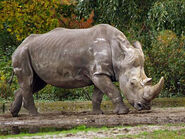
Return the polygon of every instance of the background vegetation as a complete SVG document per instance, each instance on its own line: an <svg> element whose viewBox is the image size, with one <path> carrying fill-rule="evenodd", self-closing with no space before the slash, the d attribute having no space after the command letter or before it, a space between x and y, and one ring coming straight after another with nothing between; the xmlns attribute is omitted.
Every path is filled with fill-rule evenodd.
<svg viewBox="0 0 185 139"><path fill-rule="evenodd" d="M139 40L143 45L146 60L145 65L145 70L148 76L152 77L155 83L161 76L165 76L165 86L163 91L160 96L162 97L185 96L185 34L185 0L113 0L47 0L43 1L37 0L15 0L13 1L1 0L0 5L0 99L12 99L13 93L18 87L16 77L13 78L13 82L11 86L9 86L8 81L10 78L12 72L11 61L11 56L13 52L20 43L24 39L29 35L33 33L44 33L57 27L76 28L86 28L96 24L105 23L110 24L123 32L127 36L130 41ZM93 87L66 90L50 86L47 86L46 88L39 92L39 95L34 96L40 99L61 100L73 100L78 99L89 100L93 91Z"/></svg>

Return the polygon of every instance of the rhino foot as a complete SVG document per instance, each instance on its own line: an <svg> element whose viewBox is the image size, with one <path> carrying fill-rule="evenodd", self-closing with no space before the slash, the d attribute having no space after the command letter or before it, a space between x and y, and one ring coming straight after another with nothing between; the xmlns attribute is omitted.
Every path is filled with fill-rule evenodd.
<svg viewBox="0 0 185 139"><path fill-rule="evenodd" d="M14 112L13 112L10 110L12 117L18 117L18 113Z"/></svg>
<svg viewBox="0 0 185 139"><path fill-rule="evenodd" d="M9 110L11 113L13 117L18 117L18 114L21 108L22 104L22 96L21 91L23 90L19 89L15 92L15 99L11 105L11 106Z"/></svg>
<svg viewBox="0 0 185 139"><path fill-rule="evenodd" d="M126 114L130 111L129 110L126 106L121 105L117 105L114 110L113 112L117 114Z"/></svg>
<svg viewBox="0 0 185 139"><path fill-rule="evenodd" d="M40 114L37 112L38 111L29 113L29 115L35 117L33 116L38 116Z"/></svg>
<svg viewBox="0 0 185 139"><path fill-rule="evenodd" d="M18 112L19 114L20 109L14 106L13 108L13 104L11 104L11 106L9 110L13 118L14 117L18 117Z"/></svg>
<svg viewBox="0 0 185 139"><path fill-rule="evenodd" d="M104 114L102 110L94 110L91 112L95 115L99 115Z"/></svg>
<svg viewBox="0 0 185 139"><path fill-rule="evenodd" d="M36 107L34 106L36 105L32 105L28 106L30 105L25 105L25 103L23 103L23 107L29 111L29 115L32 116L37 116L39 114Z"/></svg>

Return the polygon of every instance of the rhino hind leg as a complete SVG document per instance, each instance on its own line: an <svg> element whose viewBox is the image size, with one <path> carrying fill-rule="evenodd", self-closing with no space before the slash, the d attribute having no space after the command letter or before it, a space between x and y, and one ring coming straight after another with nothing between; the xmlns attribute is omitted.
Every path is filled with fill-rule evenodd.
<svg viewBox="0 0 185 139"><path fill-rule="evenodd" d="M17 90L16 91L14 95L14 100L12 104L11 105L10 111L13 117L18 117L18 114L21 108L22 104L22 91L21 93L22 89L20 88ZM36 93L37 92L46 86L46 83L42 80L39 78L39 76L34 73L34 77L33 82L34 80L33 85L33 93Z"/></svg>
<svg viewBox="0 0 185 139"><path fill-rule="evenodd" d="M11 105L10 111L13 117L17 117L22 105L22 95L20 87L16 92L15 91L14 97L15 95L13 103Z"/></svg>
<svg viewBox="0 0 185 139"><path fill-rule="evenodd" d="M102 99L104 94L95 86L94 85L94 89L92 97L93 112L93 114L103 114L103 111L101 109L101 105Z"/></svg>
<svg viewBox="0 0 185 139"><path fill-rule="evenodd" d="M14 56L12 60L12 64L14 68L15 75L17 76L18 82L21 90L23 106L25 108L28 110L30 115L37 115L38 113L34 103L33 94L33 86L34 76L34 72L31 65L30 57L28 51L29 50L25 47L23 47L19 54Z"/></svg>
<svg viewBox="0 0 185 139"><path fill-rule="evenodd" d="M95 75L93 78L93 82L96 86L97 87L111 99L114 106L115 106L114 113L119 114L126 114L130 111L129 110L124 103L122 99L121 93L119 92L118 88L114 85L109 77L105 75Z"/></svg>

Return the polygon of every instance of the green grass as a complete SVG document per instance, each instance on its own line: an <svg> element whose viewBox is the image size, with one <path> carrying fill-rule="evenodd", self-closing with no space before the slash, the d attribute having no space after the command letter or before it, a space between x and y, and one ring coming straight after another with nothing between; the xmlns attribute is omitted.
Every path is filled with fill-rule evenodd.
<svg viewBox="0 0 185 139"><path fill-rule="evenodd" d="M158 98L154 99L151 103L152 103L152 106L157 107L180 107L185 106L185 97L178 97L174 98Z"/></svg>
<svg viewBox="0 0 185 139"><path fill-rule="evenodd" d="M11 138L16 138L14 137L23 138L26 136L32 136L30 137L34 136L32 137L37 136L51 135L66 134L75 134L79 132L83 132L81 131L86 132L91 131L96 132L100 130L102 131L103 129L104 131L109 129L106 127L97 128L93 127L87 127L84 125L80 125L82 126L79 126L75 128L69 130L57 131L52 131L51 133L51 129L50 132L41 132L32 134L30 133L21 133L17 135L10 135L4 136L0 136L0 139ZM51 128L47 128L49 129Z"/></svg>

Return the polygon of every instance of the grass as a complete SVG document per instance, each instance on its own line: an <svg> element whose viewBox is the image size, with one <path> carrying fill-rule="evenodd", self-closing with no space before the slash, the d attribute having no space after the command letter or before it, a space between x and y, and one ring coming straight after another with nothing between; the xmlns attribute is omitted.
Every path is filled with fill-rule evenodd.
<svg viewBox="0 0 185 139"><path fill-rule="evenodd" d="M60 110L67 111L82 111L91 110L92 108L92 102L90 101L54 101L56 102L50 101L44 101L36 100L36 104L37 108L38 108L42 111L62 111ZM152 107L158 107L162 108L169 107L180 107L185 106L185 97L181 97L183 98L157 98L152 101ZM109 110L113 109L112 103L109 101L103 101L101 106L102 108L102 110ZM9 109L11 101L7 101L5 105L6 109L4 110L6 111ZM4 102L0 101L0 113L2 113L2 107L3 103ZM130 106L127 101L125 101L127 105L127 106L131 107Z"/></svg>
<svg viewBox="0 0 185 139"><path fill-rule="evenodd" d="M157 98L155 99L151 102L153 106L158 107L174 107L185 106L185 97L178 97L176 98Z"/></svg>
<svg viewBox="0 0 185 139"><path fill-rule="evenodd" d="M136 139L185 139L185 129L181 129L181 130L174 131L166 130L156 130L152 132L144 132L140 134L136 135L125 135L127 136L121 135L117 136L116 138L120 139L121 138Z"/></svg>
<svg viewBox="0 0 185 139"><path fill-rule="evenodd" d="M10 135L4 136L0 136L0 139L12 138L16 138L16 137L20 138L24 138L26 136L32 137L37 136L54 135L63 134L75 134L79 132L86 132L90 131L97 132L101 130L101 131L104 130L104 131L109 129L106 127L97 128L93 127L87 127L84 125L80 125L82 126L79 126L75 128L69 130L57 131L43 132L31 134L29 133L21 133L17 135Z"/></svg>

